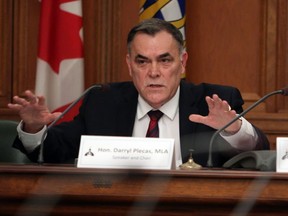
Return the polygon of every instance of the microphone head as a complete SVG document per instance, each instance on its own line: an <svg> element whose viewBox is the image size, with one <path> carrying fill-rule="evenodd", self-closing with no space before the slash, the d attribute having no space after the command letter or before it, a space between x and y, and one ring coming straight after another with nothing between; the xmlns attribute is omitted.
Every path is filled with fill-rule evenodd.
<svg viewBox="0 0 288 216"><path fill-rule="evenodd" d="M282 89L282 95L287 96L288 94L288 86Z"/></svg>

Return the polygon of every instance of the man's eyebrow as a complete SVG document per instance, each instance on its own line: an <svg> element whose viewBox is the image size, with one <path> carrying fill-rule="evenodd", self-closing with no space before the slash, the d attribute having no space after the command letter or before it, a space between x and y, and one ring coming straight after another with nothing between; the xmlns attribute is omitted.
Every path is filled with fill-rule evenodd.
<svg viewBox="0 0 288 216"><path fill-rule="evenodd" d="M159 59L167 57L170 57L171 56L170 53L166 52L168 53L164 53L158 56L157 58ZM135 57L135 59L139 58L143 59L147 59L149 58L140 54L137 54Z"/></svg>
<svg viewBox="0 0 288 216"><path fill-rule="evenodd" d="M148 59L148 58L140 54L139 54L135 56L135 59L139 58L144 59Z"/></svg>
<svg viewBox="0 0 288 216"><path fill-rule="evenodd" d="M163 58L172 56L169 54L171 53L166 52L168 53L166 53L159 55L158 59L159 58Z"/></svg>

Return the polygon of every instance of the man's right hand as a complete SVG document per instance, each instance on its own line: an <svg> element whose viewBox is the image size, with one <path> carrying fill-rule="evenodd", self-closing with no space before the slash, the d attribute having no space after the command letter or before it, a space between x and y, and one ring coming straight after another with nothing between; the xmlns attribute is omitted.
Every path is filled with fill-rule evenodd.
<svg viewBox="0 0 288 216"><path fill-rule="evenodd" d="M18 112L20 117L23 121L24 125L22 129L26 132L29 133L36 133L41 130L44 126L48 124L57 118L61 113L59 112L51 113L45 103L45 98L42 96L37 96L29 90L25 91L25 98L22 98L18 96L13 96L14 103L10 103L7 105L9 108Z"/></svg>

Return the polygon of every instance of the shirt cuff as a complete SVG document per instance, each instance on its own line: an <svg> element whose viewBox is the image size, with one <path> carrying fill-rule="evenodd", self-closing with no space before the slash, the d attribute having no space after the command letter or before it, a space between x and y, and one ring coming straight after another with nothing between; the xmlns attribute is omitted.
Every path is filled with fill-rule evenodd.
<svg viewBox="0 0 288 216"><path fill-rule="evenodd" d="M252 150L255 149L258 138L258 136L254 128L251 123L246 120L245 118L241 118L242 120L242 122L240 130L236 133L232 135L225 135L225 132L220 134L231 146L239 150L246 151Z"/></svg>
<svg viewBox="0 0 288 216"><path fill-rule="evenodd" d="M21 121L17 127L18 136L21 141L22 141L23 145L28 153L32 152L41 142L42 137L47 127L48 126L44 126L39 132L31 134L23 131L23 121Z"/></svg>

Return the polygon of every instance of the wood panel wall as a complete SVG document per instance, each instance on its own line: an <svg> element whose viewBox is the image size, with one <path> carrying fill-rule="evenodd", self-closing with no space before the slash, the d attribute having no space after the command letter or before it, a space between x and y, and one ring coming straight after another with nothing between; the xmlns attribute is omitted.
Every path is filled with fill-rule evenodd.
<svg viewBox="0 0 288 216"><path fill-rule="evenodd" d="M206 82L237 86L242 93L247 107L267 93L281 88L287 85L288 81L287 65L288 51L287 39L288 35L288 4L286 0L187 0L186 5L186 27L187 49L189 56L187 68L186 79L195 83ZM96 83L129 80L125 62L126 46L126 36L130 28L138 22L138 0L83 0L84 43L85 61L85 83L86 87ZM40 5L38 0L0 0L0 62L0 119L10 119L19 120L17 115L6 108L7 103L12 100L13 95L20 94L27 89L34 89L35 72L37 52ZM281 96L273 96L266 101L246 116L250 121L262 129L268 135L272 148L275 148L275 137L280 136L288 136L288 98Z"/></svg>

